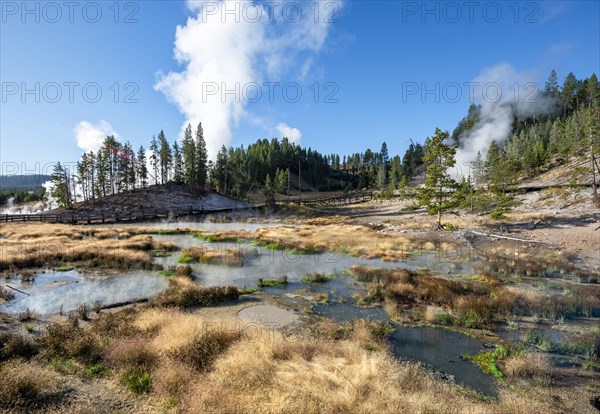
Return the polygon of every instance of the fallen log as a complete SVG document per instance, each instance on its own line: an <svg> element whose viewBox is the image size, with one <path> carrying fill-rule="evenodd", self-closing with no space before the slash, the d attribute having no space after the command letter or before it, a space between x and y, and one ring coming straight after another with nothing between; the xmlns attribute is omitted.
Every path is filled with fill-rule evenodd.
<svg viewBox="0 0 600 414"><path fill-rule="evenodd" d="M5 286L20 293L24 294L28 296L29 296L31 295L27 293L22 291L7 284Z"/></svg>
<svg viewBox="0 0 600 414"><path fill-rule="evenodd" d="M515 241L530 243L542 243L542 241L532 240L523 239L505 236L488 233L481 232L469 230L465 232L471 233L482 236L490 237L494 238L505 239Z"/></svg>
<svg viewBox="0 0 600 414"><path fill-rule="evenodd" d="M115 308L133 304L147 303L150 300L147 298L143 298L141 299L137 299L128 301L113 303L114 304L103 305L101 308L102 310Z"/></svg>

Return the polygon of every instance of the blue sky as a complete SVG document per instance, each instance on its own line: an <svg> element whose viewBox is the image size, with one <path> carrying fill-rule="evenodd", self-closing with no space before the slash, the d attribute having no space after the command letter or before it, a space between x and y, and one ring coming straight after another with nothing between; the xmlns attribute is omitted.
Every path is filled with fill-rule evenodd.
<svg viewBox="0 0 600 414"><path fill-rule="evenodd" d="M349 153L378 148L386 140L391 154L403 153L411 139L420 143L438 127L452 131L469 107L468 81L503 78L502 94L512 94L507 85L532 81L542 84L552 68L557 70L561 82L571 70L580 79L600 70L599 2L484 2L470 11L468 2L428 2L424 11L422 2L346 1L337 2L283 2L278 6L252 3L272 13L252 22L256 7L223 16L221 2L189 3L169 1L143 1L107 2L77 2L70 17L67 2L2 2L0 51L2 92L0 115L0 153L3 173L30 172L56 161L76 161L83 149L94 149L101 133L114 132L135 146L147 146L152 136L163 128L170 141L179 137L183 123L202 121L210 149L224 144L235 146L285 134L324 153ZM224 79L228 85L240 82L239 104L232 95L202 96L209 84L223 85ZM258 84L263 96L255 102L245 102L241 87ZM298 88L303 96L297 103L283 97L283 85L292 93ZM278 82L270 102L266 82ZM421 95L421 89L436 90L440 92ZM296 10L302 10L302 18L296 22ZM475 91L474 100L481 100L481 91ZM23 95L23 89L35 90L39 91ZM177 26L181 35L175 45ZM333 21L325 19L333 11Z"/></svg>

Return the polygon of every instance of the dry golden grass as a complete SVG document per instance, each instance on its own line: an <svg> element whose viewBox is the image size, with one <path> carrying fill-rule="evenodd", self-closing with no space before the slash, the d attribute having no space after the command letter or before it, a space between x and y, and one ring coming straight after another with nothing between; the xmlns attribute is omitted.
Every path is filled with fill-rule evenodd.
<svg viewBox="0 0 600 414"><path fill-rule="evenodd" d="M503 363L504 365L504 372L510 376L525 379L532 380L543 385L548 385L552 382L553 376L553 370L548 356L540 353L526 353L526 354L508 357Z"/></svg>
<svg viewBox="0 0 600 414"><path fill-rule="evenodd" d="M478 401L467 393L449 384L441 382L430 377L416 365L399 363L384 352L372 352L361 346L366 334L364 331L351 339L332 342L326 342L304 337L285 338L279 332L263 335L251 341L239 341L217 360L213 370L191 386L181 401L180 412L253 413L394 413L402 412L421 413L508 413L553 412L546 405L510 395L502 395L499 403L485 403Z"/></svg>
<svg viewBox="0 0 600 414"><path fill-rule="evenodd" d="M369 227L357 225L347 225L340 223L331 223L331 220L324 220L322 225L318 219L308 221L312 224L301 224L297 226L281 226L259 229L255 232L235 231L225 231L214 233L219 237L236 238L256 240L268 244L277 244L285 248L294 249L302 251L312 251L327 250L365 258L380 258L385 261L397 261L407 257L410 252L419 248L420 244L403 237L379 234Z"/></svg>
<svg viewBox="0 0 600 414"><path fill-rule="evenodd" d="M182 254L195 261L208 264L224 265L237 267L239 266L243 266L243 256L240 249L213 249L212 246L204 246L200 247L193 247L185 248Z"/></svg>
<svg viewBox="0 0 600 414"><path fill-rule="evenodd" d="M175 246L171 243L154 241L149 235L136 235L134 231L127 231L109 228L94 228L56 224L11 223L0 225L0 253L0 270L29 268L66 263L80 263L93 266L100 266L124 268L135 267L147 268L153 265L148 252L155 249L166 250L172 250Z"/></svg>
<svg viewBox="0 0 600 414"><path fill-rule="evenodd" d="M57 340L67 336L70 342L79 343L78 336L97 336L104 349L100 363L108 369L108 377L88 379L89 389L126 390L124 379L133 370L145 371L152 378L148 394L138 394L135 412L162 412L167 405L181 413L381 413L512 413L553 412L548 404L503 389L499 402L483 402L472 393L430 376L416 364L397 362L387 351L379 336L380 328L366 322L355 322L352 330L342 329L330 321L315 326L315 333L285 335L281 332L241 325L239 320L205 316L173 309L147 307L143 309L125 311L105 316L83 328L63 327L62 334L52 333ZM82 384L36 363L24 363L14 359L0 366L0 399L6 407L19 405L24 396L42 396L53 390L53 384L69 381L77 387L77 393L83 392ZM74 404L65 401L64 412L85 412L86 405L80 401Z"/></svg>
<svg viewBox="0 0 600 414"><path fill-rule="evenodd" d="M6 409L34 404L35 402L44 398L45 394L49 394L58 390L57 384L59 376L48 368L36 362L25 362L21 360L13 360L0 364L0 409Z"/></svg>

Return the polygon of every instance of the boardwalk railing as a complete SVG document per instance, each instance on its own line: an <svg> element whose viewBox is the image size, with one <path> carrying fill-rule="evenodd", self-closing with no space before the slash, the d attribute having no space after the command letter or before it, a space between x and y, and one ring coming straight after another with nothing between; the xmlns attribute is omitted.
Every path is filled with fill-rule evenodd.
<svg viewBox="0 0 600 414"><path fill-rule="evenodd" d="M373 194L372 192L364 192L362 193L350 193L332 197L328 197L308 199L290 199L289 202L298 204L303 205L338 205L353 204L365 202L372 200Z"/></svg>
<svg viewBox="0 0 600 414"><path fill-rule="evenodd" d="M255 208L251 206L249 207L241 207L214 209L199 209L191 207L187 209L142 209L118 212L96 212L76 211L59 214L8 214L0 215L0 223L5 222L40 222L57 223L80 224L78 223L91 224L125 222L138 221L151 219L174 218L187 216L239 211Z"/></svg>

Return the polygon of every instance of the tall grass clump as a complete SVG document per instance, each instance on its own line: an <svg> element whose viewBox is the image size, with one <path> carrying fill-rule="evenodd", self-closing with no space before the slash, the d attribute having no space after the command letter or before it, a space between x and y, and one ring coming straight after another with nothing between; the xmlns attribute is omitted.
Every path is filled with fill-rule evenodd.
<svg viewBox="0 0 600 414"><path fill-rule="evenodd" d="M181 277L174 277L171 281L168 289L153 300L154 305L169 307L178 307L209 306L229 301L236 301L239 297L239 292L236 287L230 286L203 287L196 284L187 278Z"/></svg>

